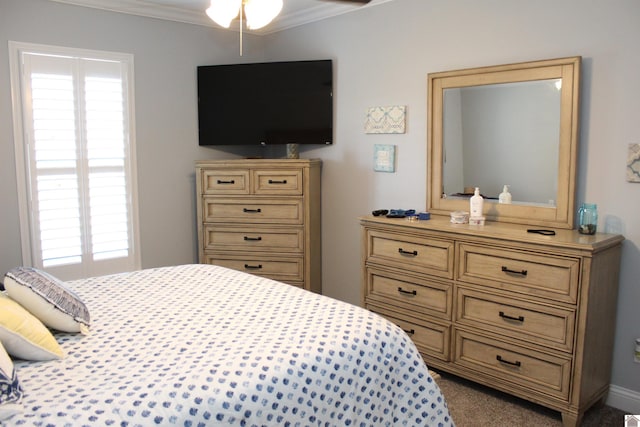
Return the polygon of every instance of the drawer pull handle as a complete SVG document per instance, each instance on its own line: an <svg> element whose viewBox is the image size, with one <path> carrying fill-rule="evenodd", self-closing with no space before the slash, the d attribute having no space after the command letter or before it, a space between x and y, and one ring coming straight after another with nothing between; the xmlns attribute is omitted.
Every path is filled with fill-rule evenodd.
<svg viewBox="0 0 640 427"><path fill-rule="evenodd" d="M401 248L399 248L398 251L401 254L406 255L417 256L418 254L418 252L416 250L412 251L406 251Z"/></svg>
<svg viewBox="0 0 640 427"><path fill-rule="evenodd" d="M524 322L524 316L515 317L507 315L502 311L500 311L499 314L500 317L506 320L518 321L519 322Z"/></svg>
<svg viewBox="0 0 640 427"><path fill-rule="evenodd" d="M253 269L253 270L257 269L261 269L262 267L262 265L260 264L256 266L257 265L253 265L245 264L244 267L246 269Z"/></svg>
<svg viewBox="0 0 640 427"><path fill-rule="evenodd" d="M244 240L247 241L260 241L263 239L260 237L254 237L244 236Z"/></svg>
<svg viewBox="0 0 640 427"><path fill-rule="evenodd" d="M257 209L253 209L243 208L243 212L248 213L261 213L261 209L259 208Z"/></svg>
<svg viewBox="0 0 640 427"><path fill-rule="evenodd" d="M512 362L504 359L499 355L497 355L496 358L499 362L509 365L517 367L519 367L521 366L521 362L519 361Z"/></svg>
<svg viewBox="0 0 640 427"><path fill-rule="evenodd" d="M505 266L501 266L503 267L501 268L503 272L508 273L520 275L525 276L527 275L527 270L515 271L517 270L512 270Z"/></svg>
<svg viewBox="0 0 640 427"><path fill-rule="evenodd" d="M268 182L270 184L287 184L287 180L273 180L269 179Z"/></svg>
<svg viewBox="0 0 640 427"><path fill-rule="evenodd" d="M409 291L405 290L401 287L398 287L398 292L402 294L409 295L417 296L417 291L415 290Z"/></svg>
<svg viewBox="0 0 640 427"><path fill-rule="evenodd" d="M415 334L415 330L414 329L406 330L403 329L406 334L411 336Z"/></svg>
<svg viewBox="0 0 640 427"><path fill-rule="evenodd" d="M217 184L223 185L226 184L235 184L235 180L219 180L221 179L217 180Z"/></svg>

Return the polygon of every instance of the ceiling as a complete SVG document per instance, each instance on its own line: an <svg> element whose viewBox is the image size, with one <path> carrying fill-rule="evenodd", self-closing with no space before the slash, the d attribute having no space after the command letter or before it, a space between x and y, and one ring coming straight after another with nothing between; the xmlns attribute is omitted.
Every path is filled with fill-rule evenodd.
<svg viewBox="0 0 640 427"><path fill-rule="evenodd" d="M217 27L217 25L209 19L205 12L211 0L51 0L57 2L89 7L130 14L207 26ZM367 5L363 6L356 3L342 2L327 0L283 0L284 4L282 11L274 21L262 29L250 32L257 34L268 34L341 14L353 12L378 5L393 0L373 0ZM238 30L237 26L232 25L231 30Z"/></svg>

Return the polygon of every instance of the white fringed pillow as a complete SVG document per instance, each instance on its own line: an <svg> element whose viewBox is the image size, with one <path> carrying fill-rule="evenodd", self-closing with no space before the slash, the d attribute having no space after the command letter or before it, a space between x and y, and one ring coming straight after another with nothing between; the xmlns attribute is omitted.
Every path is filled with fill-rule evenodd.
<svg viewBox="0 0 640 427"><path fill-rule="evenodd" d="M45 272L31 267L17 267L5 273L4 286L7 294L35 316L44 324L49 327L64 332L80 332L84 334L88 333L90 325L90 316L89 311L83 301L60 280Z"/></svg>

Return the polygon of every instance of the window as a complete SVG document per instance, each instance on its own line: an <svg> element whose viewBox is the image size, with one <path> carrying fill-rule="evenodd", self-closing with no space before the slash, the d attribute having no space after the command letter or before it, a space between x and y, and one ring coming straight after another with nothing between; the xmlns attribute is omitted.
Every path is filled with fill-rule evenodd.
<svg viewBox="0 0 640 427"><path fill-rule="evenodd" d="M46 270L64 279L70 279L137 269L140 265L135 187L133 113L133 59L131 55L71 49L11 42L11 74L14 105L14 129L23 252L23 262Z"/></svg>

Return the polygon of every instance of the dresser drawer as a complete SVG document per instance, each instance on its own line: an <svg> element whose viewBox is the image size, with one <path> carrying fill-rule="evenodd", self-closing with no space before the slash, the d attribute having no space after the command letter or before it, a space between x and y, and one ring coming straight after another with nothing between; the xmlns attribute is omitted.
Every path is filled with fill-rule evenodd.
<svg viewBox="0 0 640 427"><path fill-rule="evenodd" d="M415 311L442 318L450 321L452 306L452 284L441 282L431 279L427 280L415 278L404 274L390 272L369 267L367 271L367 286L366 297L367 301L377 301L383 304L392 304L408 311Z"/></svg>
<svg viewBox="0 0 640 427"><path fill-rule="evenodd" d="M470 244L461 243L459 247L460 258L458 276L458 280L490 286L547 298L558 301L577 303L578 284L580 268L580 260L573 258L552 256L506 249L498 249Z"/></svg>
<svg viewBox="0 0 640 427"><path fill-rule="evenodd" d="M293 170L264 170L258 169L252 171L253 179L253 193L257 195L303 195L303 177L301 169Z"/></svg>
<svg viewBox="0 0 640 427"><path fill-rule="evenodd" d="M217 265L248 273L283 281L303 281L303 258L287 257L253 256L248 256L228 254L215 254L205 253L205 263Z"/></svg>
<svg viewBox="0 0 640 427"><path fill-rule="evenodd" d="M570 388L571 360L535 351L466 332L467 331L455 330L455 348L454 363L523 387L529 390L533 390L567 400L569 395Z"/></svg>
<svg viewBox="0 0 640 427"><path fill-rule="evenodd" d="M402 328L411 338L420 352L443 361L450 361L450 351L451 327L445 324L441 324L427 321L423 322L404 316L399 313L395 313L381 306L373 304L367 304L366 308L383 316Z"/></svg>
<svg viewBox="0 0 640 427"><path fill-rule="evenodd" d="M510 336L518 340L534 342L544 346L549 346L564 351L572 351L573 343L575 319L575 311L562 309L473 290L460 287L456 289L456 323Z"/></svg>
<svg viewBox="0 0 640 427"><path fill-rule="evenodd" d="M242 227L234 227L214 226L210 224L205 224L204 229L204 244L205 250L214 250L273 251L281 251L291 253L302 253L304 249L304 230L300 227L284 227L274 228L246 226Z"/></svg>
<svg viewBox="0 0 640 427"><path fill-rule="evenodd" d="M452 241L416 237L370 230L367 234L367 263L378 263L382 265L391 266L416 272L425 273L444 278L453 279L454 245Z"/></svg>
<svg viewBox="0 0 640 427"><path fill-rule="evenodd" d="M205 194L249 194L250 190L249 179L249 170L237 169L239 170L203 170L202 175L202 192Z"/></svg>
<svg viewBox="0 0 640 427"><path fill-rule="evenodd" d="M303 224L303 201L300 199L269 199L265 198L255 199L204 197L203 204L203 218L204 222L240 223L250 224L268 223L273 224Z"/></svg>

